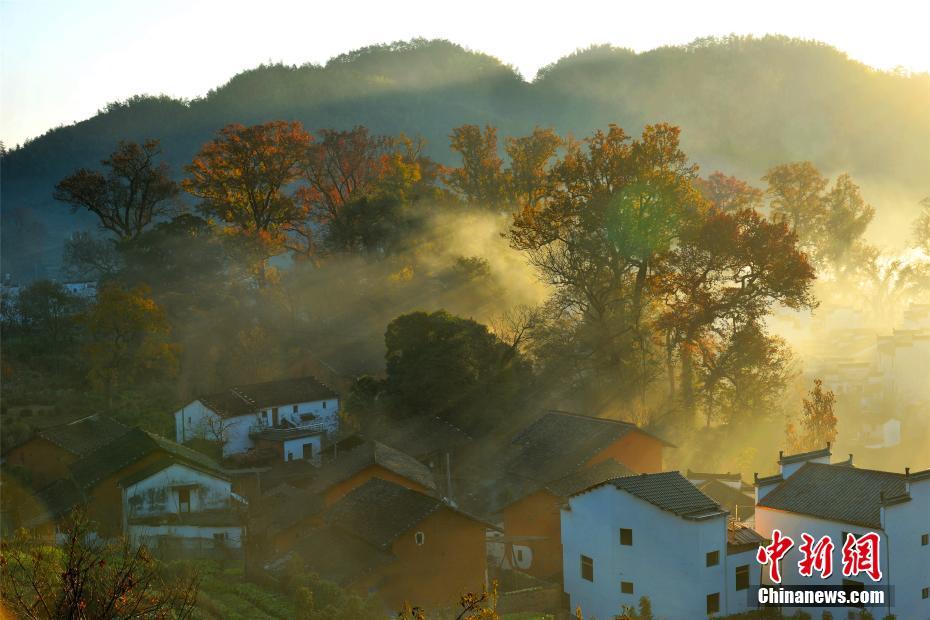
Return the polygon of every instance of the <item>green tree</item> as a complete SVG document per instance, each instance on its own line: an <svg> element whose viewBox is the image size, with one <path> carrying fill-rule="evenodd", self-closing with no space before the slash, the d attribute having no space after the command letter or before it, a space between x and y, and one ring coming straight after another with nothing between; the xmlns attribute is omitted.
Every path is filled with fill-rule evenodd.
<svg viewBox="0 0 930 620"><path fill-rule="evenodd" d="M98 618L189 618L193 612L198 590L198 578L192 574L168 579L163 568L152 556L146 547L132 545L126 540L103 540L94 536L91 524L79 513L74 513L64 527L65 541L59 548L50 546L22 531L14 536L5 536L0 549L0 582L2 586L4 606L18 617L38 620Z"/></svg>
<svg viewBox="0 0 930 620"><path fill-rule="evenodd" d="M84 209L96 215L102 228L112 232L120 239L132 239L139 235L153 220L166 211L166 202L177 194L178 188L171 178L167 164L157 162L161 152L158 140L147 140L142 144L122 141L108 159L102 160L102 165L107 169L105 173L84 169L80 169L57 184L53 195L54 199L71 205L73 210Z"/></svg>
<svg viewBox="0 0 930 620"><path fill-rule="evenodd" d="M512 356L510 349L483 325L469 319L460 318L441 310L432 313L416 312L399 316L389 324L385 333L386 357L386 377L383 385L395 415L443 414L469 406L468 398L475 398L483 403L493 401L493 395L505 393L521 383L529 368L521 358Z"/></svg>

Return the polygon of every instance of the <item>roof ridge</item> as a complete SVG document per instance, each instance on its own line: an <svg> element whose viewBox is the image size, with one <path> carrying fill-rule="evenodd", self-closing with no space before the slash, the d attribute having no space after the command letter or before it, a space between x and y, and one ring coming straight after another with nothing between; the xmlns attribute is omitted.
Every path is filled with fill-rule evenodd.
<svg viewBox="0 0 930 620"><path fill-rule="evenodd" d="M847 470L866 473L881 474L895 477L903 479L906 477L904 472L897 472L868 468L864 468L848 464L848 460L843 462L833 463L826 463L806 462L803 467L808 466L835 467L841 467ZM911 472L911 476L915 475Z"/></svg>

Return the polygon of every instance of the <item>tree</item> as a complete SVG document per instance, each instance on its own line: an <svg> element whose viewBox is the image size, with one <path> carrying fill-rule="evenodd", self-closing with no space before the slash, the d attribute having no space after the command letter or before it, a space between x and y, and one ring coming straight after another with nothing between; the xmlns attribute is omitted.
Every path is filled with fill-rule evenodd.
<svg viewBox="0 0 930 620"><path fill-rule="evenodd" d="M222 235L215 225L193 214L184 214L158 224L135 239L120 245L122 268L114 277L127 287L142 285L149 286L157 299L169 301L171 305L183 304L183 308L211 306L220 300L224 300L229 284L246 277L236 267L238 263L231 254L248 252L252 247L240 239L231 240Z"/></svg>
<svg viewBox="0 0 930 620"><path fill-rule="evenodd" d="M706 205L691 183L697 170L679 147L679 129L663 123L645 128L640 139L632 140L619 126L611 125L606 132L599 130L583 142L568 142L564 156L551 167L546 198L536 204L525 204L515 217L508 236L512 247L525 252L543 280L555 289L551 307L560 315L567 316L577 327L576 337L559 340L576 342L572 356L588 365L597 375L610 377L607 383L625 392L635 388L644 399L644 388L653 373L650 360L650 339L643 315L656 300L651 294L653 277L663 269L662 264L683 223L699 214Z"/></svg>
<svg viewBox="0 0 930 620"><path fill-rule="evenodd" d="M480 394L479 400L484 403L520 384L524 372L528 370L521 357L512 355L509 347L498 339L482 324L455 316L441 310L432 313L416 312L399 316L389 324L385 333L386 357L386 375L384 389L394 413L403 416L447 413L473 404L466 402L468 397Z"/></svg>
<svg viewBox="0 0 930 620"><path fill-rule="evenodd" d="M696 409L693 394L693 356L696 350L703 350L705 359L713 355L708 341L717 340L729 332L731 336L746 333L743 329L759 322L775 303L795 309L815 307L815 302L810 289L816 274L805 256L797 247L797 236L783 223L769 222L755 211L747 209L731 214L715 210L683 227L677 247L671 251L667 270L660 278L657 288L663 295L665 308L658 320L658 325L670 333L672 343L678 343L681 362L681 389L684 411L690 414Z"/></svg>
<svg viewBox="0 0 930 620"><path fill-rule="evenodd" d="M835 442L837 434L837 418L834 413L835 396L832 390L823 390L822 379L814 379L814 387L803 401L803 410L800 422L800 430L796 429L794 424L789 422L786 429L787 443L789 450L796 452L802 452L816 449L826 444Z"/></svg>
<svg viewBox="0 0 930 620"><path fill-rule="evenodd" d="M247 127L237 123L222 128L214 140L205 144L186 170L190 176L182 182L184 189L200 200L199 208L205 215L217 217L242 234L263 241L269 246L280 245L282 229L300 219L302 215L291 186L300 176L300 163L314 140L298 122L274 121Z"/></svg>
<svg viewBox="0 0 930 620"><path fill-rule="evenodd" d="M47 620L61 618L186 618L191 616L196 602L198 580L196 576L182 576L174 579L166 578L164 571L145 546L133 546L126 539L106 541L97 538L85 516L75 512L64 527L65 541L62 547L51 547L22 532L4 539L0 556L0 574L4 603L19 618Z"/></svg>
<svg viewBox="0 0 930 620"><path fill-rule="evenodd" d="M715 417L730 425L757 416L769 416L782 409L783 395L793 372L791 349L783 339L767 334L761 324L755 321L734 327L732 323L727 323L697 345L700 355L698 382L707 426Z"/></svg>
<svg viewBox="0 0 930 620"><path fill-rule="evenodd" d="M764 194L762 190L758 189L735 177L726 175L717 170L705 179L699 178L695 180L696 186L708 202L720 210L727 212L737 211L748 208L755 209L762 206Z"/></svg>
<svg viewBox="0 0 930 620"><path fill-rule="evenodd" d="M122 266L122 260L117 243L112 239L96 237L87 232L77 232L65 241L62 262L68 273L77 278L84 279L106 279L116 274Z"/></svg>
<svg viewBox="0 0 930 620"><path fill-rule="evenodd" d="M158 140L147 140L142 144L122 141L114 152L100 163L107 169L106 173L81 168L57 184L53 194L54 199L71 205L73 210L86 209L98 217L101 227L114 233L120 239L134 239L157 217L165 213L167 201L177 195L178 187L170 177L167 164L156 162L161 153Z"/></svg>
<svg viewBox="0 0 930 620"><path fill-rule="evenodd" d="M16 312L22 327L36 337L46 341L52 347L61 346L65 340L73 337L77 318L84 305L81 299L67 290L63 285L47 280L39 280L24 288L18 295Z"/></svg>
<svg viewBox="0 0 930 620"><path fill-rule="evenodd" d="M912 238L915 245L923 250L930 256L930 195L920 201L921 211L912 226Z"/></svg>
<svg viewBox="0 0 930 620"><path fill-rule="evenodd" d="M777 166L769 171L762 179L768 182L767 194L772 198L770 204L775 220L787 222L798 235L802 247L806 250L822 265L842 266L863 235L874 215L874 209L865 202L858 187L848 174L839 175L832 188L827 191L829 183L811 162L799 162Z"/></svg>
<svg viewBox="0 0 930 620"><path fill-rule="evenodd" d="M88 377L93 385L102 391L111 406L116 387L128 387L138 382L172 375L177 369L176 346L169 341L170 328L163 311L149 296L148 288L140 286L127 290L114 283L103 287L99 292L97 302L83 318L89 336L85 348L89 370Z"/></svg>
<svg viewBox="0 0 930 620"><path fill-rule="evenodd" d="M854 183L848 174L842 174L836 180L833 186L824 198L826 211L823 227L822 241L819 245L819 253L823 260L837 265L848 259L850 252L863 235L874 216L874 208L866 203L861 193L859 186Z"/></svg>
<svg viewBox="0 0 930 620"><path fill-rule="evenodd" d="M484 131L476 125L464 125L454 129L450 137L450 147L461 156L462 163L461 167L451 169L446 176L446 183L464 197L467 202L479 205L489 209L498 209L505 201L505 181L502 168L503 163L498 151L497 128L485 125Z"/></svg>
<svg viewBox="0 0 930 620"><path fill-rule="evenodd" d="M506 137L504 150L510 159L510 164L506 173L506 178L508 199L513 200L515 204L537 206L545 197L548 190L548 174L551 161L557 154L557 150L562 144L562 140L551 128L545 129L536 127L531 135L522 137Z"/></svg>
<svg viewBox="0 0 930 620"><path fill-rule="evenodd" d="M779 165L769 170L761 179L768 183L767 193L771 199L771 206L775 219L788 222L791 227L801 235L812 233L819 228L818 224L825 218L826 213L822 194L829 183L811 162L805 161Z"/></svg>

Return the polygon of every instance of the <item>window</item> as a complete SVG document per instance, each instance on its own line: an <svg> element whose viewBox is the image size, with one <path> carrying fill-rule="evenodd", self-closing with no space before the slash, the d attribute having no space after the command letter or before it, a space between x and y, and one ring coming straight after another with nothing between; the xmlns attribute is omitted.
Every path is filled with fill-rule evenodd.
<svg viewBox="0 0 930 620"><path fill-rule="evenodd" d="M706 601L706 612L708 615L718 613L720 608L720 594L718 593L707 594Z"/></svg>
<svg viewBox="0 0 930 620"><path fill-rule="evenodd" d="M327 401L323 401L322 404L322 408L325 409L327 408Z"/></svg>
<svg viewBox="0 0 930 620"><path fill-rule="evenodd" d="M228 539L228 534L225 532L214 532L213 537L214 541L219 542L226 542Z"/></svg>
<svg viewBox="0 0 930 620"><path fill-rule="evenodd" d="M737 591L749 589L750 581L750 568L748 564L736 567L735 572L735 588Z"/></svg>
<svg viewBox="0 0 930 620"><path fill-rule="evenodd" d="M921 537L921 545L923 546L927 546L930 542L930 534L927 533L923 533Z"/></svg>
<svg viewBox="0 0 930 620"><path fill-rule="evenodd" d="M298 413L298 405L293 405L292 409L292 413Z"/></svg>
<svg viewBox="0 0 930 620"><path fill-rule="evenodd" d="M190 513L190 489L186 487L178 488L178 506L179 512L184 513Z"/></svg>
<svg viewBox="0 0 930 620"><path fill-rule="evenodd" d="M425 540L425 534L421 531L419 531L415 533L415 543L417 546L421 546L424 544Z"/></svg>
<svg viewBox="0 0 930 620"><path fill-rule="evenodd" d="M632 529L620 528L620 544L626 546L633 546L633 534Z"/></svg>
<svg viewBox="0 0 930 620"><path fill-rule="evenodd" d="M706 566L709 567L715 566L719 564L719 551L714 551L706 553Z"/></svg>
<svg viewBox="0 0 930 620"><path fill-rule="evenodd" d="M922 590L922 599L926 599L930 598L930 588L926 587L925 586Z"/></svg>
<svg viewBox="0 0 930 620"><path fill-rule="evenodd" d="M522 563L523 561L523 550L521 549L517 549L515 550L516 560L517 562Z"/></svg>
<svg viewBox="0 0 930 620"><path fill-rule="evenodd" d="M584 555L580 555L580 562L581 578L588 581L593 582L594 580L594 566L593 559Z"/></svg>
<svg viewBox="0 0 930 620"><path fill-rule="evenodd" d="M312 459L313 455L313 443L307 443L302 446L303 453L302 456L304 460L308 460Z"/></svg>
<svg viewBox="0 0 930 620"><path fill-rule="evenodd" d="M625 581L621 581L621 593L626 594L634 594L634 586L633 582Z"/></svg>
<svg viewBox="0 0 930 620"><path fill-rule="evenodd" d="M287 454L286 460L288 461L292 461L294 457L292 452L288 451Z"/></svg>

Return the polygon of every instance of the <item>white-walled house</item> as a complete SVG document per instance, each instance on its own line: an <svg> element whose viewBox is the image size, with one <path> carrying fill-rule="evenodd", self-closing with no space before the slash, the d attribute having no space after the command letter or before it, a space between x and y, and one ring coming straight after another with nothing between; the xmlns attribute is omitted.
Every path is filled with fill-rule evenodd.
<svg viewBox="0 0 930 620"><path fill-rule="evenodd" d="M620 614L624 605L636 607L640 598L646 595L651 601L654 615L668 620L683 620L742 612L749 608L750 586L758 585L760 572L754 558L762 538L747 526L729 522L727 512L676 471L616 478L572 496L561 514L564 589L569 596L571 610L580 606L585 616L608 619Z"/></svg>
<svg viewBox="0 0 930 620"><path fill-rule="evenodd" d="M123 532L136 544L144 543L152 547L163 547L173 545L177 549L187 551L209 550L219 548L238 549L242 547L244 535L242 512L244 501L232 492L230 479L220 471L196 466L190 463L163 459L118 481L122 495Z"/></svg>
<svg viewBox="0 0 930 620"><path fill-rule="evenodd" d="M335 434L339 428L339 398L335 391L310 376L234 387L219 393L201 396L174 413L177 442L184 443L196 438L223 442L223 457L244 454L257 448L271 448L279 459L287 461L300 459L318 461L324 438Z"/></svg>
<svg viewBox="0 0 930 620"><path fill-rule="evenodd" d="M792 538L795 544L782 561L782 583L788 585L840 585L849 579L869 585L893 585L893 602L870 610L876 619L893 613L897 618L930 619L930 470L919 472L892 472L855 468L851 459L831 465L829 445L826 449L790 456L780 456L780 474L756 480L757 504L755 514L755 529L767 538L775 528ZM859 536L872 531L879 535L882 581L874 582L867 576L843 578L841 548L848 532ZM817 573L812 577L799 576L801 533L808 533L816 539L829 535L834 544L832 576L824 580ZM850 610L846 608L830 609L835 618L846 618ZM819 610L813 610L817 616L824 610Z"/></svg>

